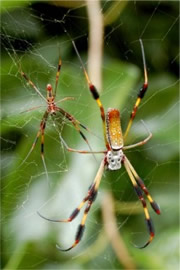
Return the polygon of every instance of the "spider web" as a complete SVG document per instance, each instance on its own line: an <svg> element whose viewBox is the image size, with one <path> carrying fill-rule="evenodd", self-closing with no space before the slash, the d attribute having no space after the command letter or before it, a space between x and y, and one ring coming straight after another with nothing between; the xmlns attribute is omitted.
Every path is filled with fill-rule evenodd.
<svg viewBox="0 0 180 270"><path fill-rule="evenodd" d="M77 149L89 149L70 123L60 116L54 121L48 119L45 135L45 157L48 173L48 183L40 155L40 141L25 162L21 165L30 150L46 107L32 111L23 112L35 106L44 105L43 101L18 73L19 66L36 85L42 94L46 97L46 84L51 83L54 87L59 54L62 58L62 66L57 93L57 100L70 96L76 99L57 104L73 115L91 130L93 134L83 131L94 150L103 150L104 146L99 110L89 94L80 63L72 47L72 40L75 41L85 64L87 66L88 34L88 19L85 2L75 3L71 7L61 1L54 5L47 2L19 2L15 4L6 1L2 9L1 27L2 49L1 118L2 172L1 176L2 210L1 226L2 230L3 265L8 269L12 266L16 269L93 269L125 269L118 261L112 248L104 235L101 205L106 190L112 192L116 209L117 227L136 263L142 269L171 269L178 265L177 245L178 221L178 182L177 155L178 130L178 98L177 94L178 80L178 50L177 25L179 16L176 2L156 1L147 3L130 1L116 20L105 28L103 62L103 88L101 99L105 108L116 107L120 109L123 131L125 129L140 86L143 82L141 53L138 41L141 37L144 43L150 86L139 110L128 138L127 145L141 140L147 135L140 120L143 119L153 134L153 138L146 146L126 152L128 157L155 199L161 207L163 216L156 216L150 211L158 234L149 250L136 251L131 243L142 243L147 235L143 220L143 213L124 168L117 172L105 172L101 184L99 194L88 216L84 237L78 247L70 253L62 254L55 249L56 242L63 247L69 247L74 240L74 236L82 215L70 224L54 224L43 220L37 215L37 211L50 218L66 218L84 197L97 172L101 156L81 155L73 153L66 153L58 134L62 135L70 146ZM101 5L103 15L113 2L104 0ZM153 260L157 261L149 265L141 260Z"/></svg>

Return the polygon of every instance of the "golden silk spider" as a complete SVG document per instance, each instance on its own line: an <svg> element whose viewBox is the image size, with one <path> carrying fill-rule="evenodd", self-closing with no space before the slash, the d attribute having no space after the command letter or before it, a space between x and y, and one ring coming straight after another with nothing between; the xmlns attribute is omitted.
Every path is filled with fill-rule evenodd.
<svg viewBox="0 0 180 270"><path fill-rule="evenodd" d="M47 108L44 114L40 123L40 126L35 139L29 152L19 167L23 165L34 149L37 143L39 137L41 136L41 156L43 163L44 169L47 177L48 179L47 167L45 162L44 153L44 136L46 125L49 115L53 118L53 116L59 113L66 119L71 122L74 127L79 133L88 146L90 150L92 150L89 144L87 139L81 130L81 128L85 129L86 131L91 132L90 130L78 121L75 117L56 105L57 103L62 102L68 100L72 100L75 98L71 97L66 97L56 102L55 103L56 92L57 90L60 73L62 63L61 58L59 58L57 71L56 74L55 88L53 89L51 84L47 84L46 89L47 93L47 97L46 98L44 97L36 86L20 68L20 74L24 77L27 82L36 92L46 103ZM41 105L29 109L24 112L26 112L34 110L44 106L45 105Z"/></svg>
<svg viewBox="0 0 180 270"><path fill-rule="evenodd" d="M144 82L140 90L136 101L131 114L130 119L124 134L124 136L122 132L120 120L120 113L118 109L113 108L109 108L106 114L105 113L104 108L102 104L98 93L95 87L90 80L86 70L76 46L74 42L72 42L84 72L85 77L89 87L92 96L96 101L100 110L103 127L104 139L106 150L102 151L89 151L77 150L69 147L62 137L60 137L65 147L68 151L73 152L84 154L98 154L100 153L104 155L97 173L94 180L89 189L86 195L82 201L76 209L71 214L68 219L56 220L45 217L38 212L41 217L49 221L56 222L71 222L78 214L86 202L87 204L80 224L78 227L74 243L70 247L66 249L62 249L57 244L57 248L62 251L68 251L75 247L80 241L83 235L85 227L85 223L87 218L88 213L97 195L98 190L102 177L103 173L105 169L112 170L119 170L123 164L124 165L136 193L138 197L142 204L149 234L149 238L146 243L142 246L137 248L145 248L151 242L154 237L154 230L152 221L150 217L145 198L144 199L143 191L150 203L154 211L159 215L160 213L160 208L151 196L143 181L139 176L124 153L125 150L137 147L143 145L148 142L152 135L148 130L149 134L144 140L134 144L126 146L124 146L124 142L128 134L140 103L145 94L148 87L148 80L146 64L143 44L141 39L140 43L142 54L143 63L144 71Z"/></svg>

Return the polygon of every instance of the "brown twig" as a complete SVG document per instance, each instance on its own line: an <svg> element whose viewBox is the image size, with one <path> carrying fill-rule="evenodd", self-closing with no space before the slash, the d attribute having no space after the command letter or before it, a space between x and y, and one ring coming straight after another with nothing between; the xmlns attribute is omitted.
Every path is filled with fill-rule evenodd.
<svg viewBox="0 0 180 270"><path fill-rule="evenodd" d="M98 91L101 91L102 87L102 68L101 70L102 65L103 45L104 26L103 25L103 16L101 10L100 2L99 0L95 0L91 1L92 0L86 0L89 23L89 40L88 61L88 68L89 76L94 85L97 87Z"/></svg>
<svg viewBox="0 0 180 270"><path fill-rule="evenodd" d="M117 227L117 224L115 216L114 203L112 195L110 192L106 192L103 197L102 204L102 212L105 230L111 244L116 254L116 255L121 263L125 268L125 269L129 269L133 270L136 269L135 263L128 252L128 251L120 235L120 233Z"/></svg>

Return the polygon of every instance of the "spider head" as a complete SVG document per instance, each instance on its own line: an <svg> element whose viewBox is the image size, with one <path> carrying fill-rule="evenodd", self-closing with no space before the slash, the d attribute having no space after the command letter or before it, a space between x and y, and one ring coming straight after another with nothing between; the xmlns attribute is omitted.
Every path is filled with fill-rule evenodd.
<svg viewBox="0 0 180 270"><path fill-rule="evenodd" d="M52 92L52 85L51 84L47 84L46 89L48 92Z"/></svg>
<svg viewBox="0 0 180 270"><path fill-rule="evenodd" d="M53 92L52 85L51 84L47 84L46 88L47 92L47 97L50 98L53 96Z"/></svg>
<svg viewBox="0 0 180 270"><path fill-rule="evenodd" d="M54 98L52 86L51 84L47 84L46 88L47 92L47 99L48 103L50 103L54 102Z"/></svg>
<svg viewBox="0 0 180 270"><path fill-rule="evenodd" d="M121 148L120 150L116 151L110 150L112 151L108 151L107 155L108 169L111 170L117 170L121 168L121 164L123 156L123 152Z"/></svg>

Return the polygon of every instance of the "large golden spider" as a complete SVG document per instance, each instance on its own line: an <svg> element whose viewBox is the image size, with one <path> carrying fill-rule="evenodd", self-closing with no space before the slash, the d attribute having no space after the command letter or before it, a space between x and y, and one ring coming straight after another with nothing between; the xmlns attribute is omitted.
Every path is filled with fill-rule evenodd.
<svg viewBox="0 0 180 270"><path fill-rule="evenodd" d="M84 154L98 154L100 153L104 155L97 173L94 180L89 189L86 195L82 201L79 205L72 213L68 219L56 220L47 218L38 213L41 217L47 220L54 222L70 222L77 216L81 209L86 202L86 207L80 224L77 230L74 243L70 247L66 249L62 249L57 244L57 248L62 251L68 251L75 247L80 241L84 232L86 219L92 205L96 198L98 190L102 177L103 173L105 169L112 170L119 170L123 164L133 185L135 191L138 197L141 202L143 207L149 233L149 238L145 244L138 248L144 248L149 245L152 240L154 236L154 230L152 221L150 217L145 198L144 199L143 191L150 203L154 211L158 214L160 214L160 210L158 205L152 198L142 179L141 179L128 159L124 153L125 150L137 147L143 145L148 142L152 135L148 130L149 134L144 140L134 144L126 146L124 144L127 136L131 127L133 121L136 115L137 110L140 103L145 94L148 87L148 80L146 64L144 50L142 40L140 40L142 55L144 71L144 82L140 90L136 101L131 114L130 119L124 134L122 133L120 119L120 113L118 109L113 108L109 108L106 114L105 113L104 108L102 104L98 93L95 87L90 80L81 58L74 42L72 42L81 64L91 93L93 97L96 101L100 109L101 117L103 125L104 139L106 150L100 151L91 151L77 150L69 147L62 137L61 138L64 145L68 151L73 152Z"/></svg>

